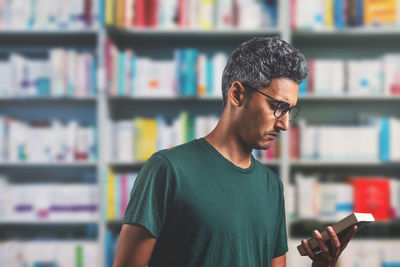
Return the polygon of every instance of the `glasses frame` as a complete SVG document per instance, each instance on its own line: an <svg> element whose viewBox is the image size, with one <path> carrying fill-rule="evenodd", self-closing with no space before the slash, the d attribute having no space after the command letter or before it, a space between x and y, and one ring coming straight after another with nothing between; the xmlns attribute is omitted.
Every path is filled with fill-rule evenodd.
<svg viewBox="0 0 400 267"><path fill-rule="evenodd" d="M295 115L292 119L293 122L301 110L301 108L300 107L296 105L292 107L289 106L291 105L290 104L284 101L281 101L276 99L253 87L245 84L241 84L246 88L248 88L254 90L259 93L270 99L277 103L277 104L274 109L274 116L279 119L286 115L286 113L290 112L289 113L289 119L290 117L290 113L292 110L293 109L297 111ZM282 112L280 116L277 116L276 113L278 109L279 106L283 104L287 104L286 105L290 107Z"/></svg>

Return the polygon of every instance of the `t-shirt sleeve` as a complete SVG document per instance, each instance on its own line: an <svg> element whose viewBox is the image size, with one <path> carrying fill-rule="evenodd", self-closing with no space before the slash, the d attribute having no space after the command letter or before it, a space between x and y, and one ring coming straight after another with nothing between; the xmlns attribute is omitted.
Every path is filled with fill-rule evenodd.
<svg viewBox="0 0 400 267"><path fill-rule="evenodd" d="M278 257L283 255L287 253L288 251L287 239L285 211L284 194L282 181L278 178L277 178L279 185L279 194L280 198L279 207L279 213L278 217L279 221L277 229L277 240L273 257Z"/></svg>
<svg viewBox="0 0 400 267"><path fill-rule="evenodd" d="M164 156L159 153L155 153L146 162L139 173L134 184L126 210L123 223L128 224L139 224L146 228L156 239L158 239L165 223L170 208L173 200L174 188L173 173L172 168L169 162Z"/></svg>

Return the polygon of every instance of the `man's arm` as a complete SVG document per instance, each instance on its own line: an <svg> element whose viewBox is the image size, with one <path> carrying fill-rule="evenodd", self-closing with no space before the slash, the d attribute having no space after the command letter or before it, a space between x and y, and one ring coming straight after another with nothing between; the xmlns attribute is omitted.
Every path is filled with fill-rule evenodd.
<svg viewBox="0 0 400 267"><path fill-rule="evenodd" d="M286 267L286 254L283 255L272 259L271 266L272 267Z"/></svg>
<svg viewBox="0 0 400 267"><path fill-rule="evenodd" d="M115 257L113 267L145 267L149 260L155 245L156 240L147 229L142 226L137 224L133 225L127 224L123 224L122 227L119 240Z"/></svg>

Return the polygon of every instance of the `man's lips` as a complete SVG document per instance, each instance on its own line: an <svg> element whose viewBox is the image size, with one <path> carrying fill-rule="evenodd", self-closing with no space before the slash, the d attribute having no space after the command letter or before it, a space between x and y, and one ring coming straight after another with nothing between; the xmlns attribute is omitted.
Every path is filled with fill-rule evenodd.
<svg viewBox="0 0 400 267"><path fill-rule="evenodd" d="M274 140L277 135L278 134L268 134L267 136L268 140Z"/></svg>

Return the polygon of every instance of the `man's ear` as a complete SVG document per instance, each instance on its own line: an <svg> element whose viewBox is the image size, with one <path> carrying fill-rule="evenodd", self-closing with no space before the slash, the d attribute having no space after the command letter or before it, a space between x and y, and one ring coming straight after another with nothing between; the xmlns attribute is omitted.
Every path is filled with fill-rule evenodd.
<svg viewBox="0 0 400 267"><path fill-rule="evenodd" d="M228 101L230 102L232 106L236 106L240 107L240 106L244 105L245 102L247 97L245 89L241 83L237 81L236 81L232 83L231 86L228 91L227 100Z"/></svg>

